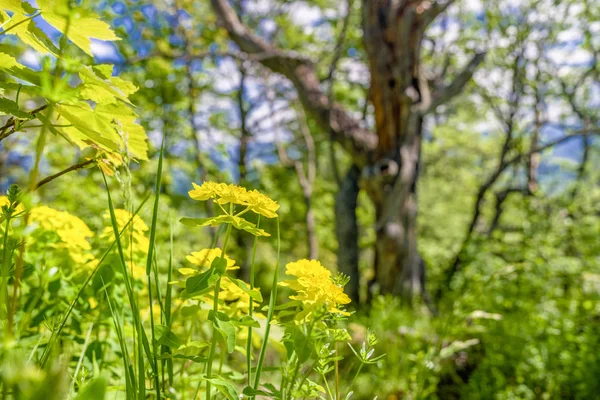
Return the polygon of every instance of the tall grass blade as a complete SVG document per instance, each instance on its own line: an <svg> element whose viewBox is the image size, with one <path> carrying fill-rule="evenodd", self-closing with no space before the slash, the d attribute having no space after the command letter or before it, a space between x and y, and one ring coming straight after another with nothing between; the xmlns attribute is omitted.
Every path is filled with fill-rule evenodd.
<svg viewBox="0 0 600 400"><path fill-rule="evenodd" d="M102 173L106 187L111 221L116 241L124 281L128 299L133 315L133 321L138 337L137 365L138 371L138 398L145 398L145 368L144 351L146 351L148 359L152 361L152 355L147 342L147 337L144 344L145 333L142 327L137 303L135 299L124 253L119 234L119 230L114 207L107 180L103 172Z"/></svg>
<svg viewBox="0 0 600 400"><path fill-rule="evenodd" d="M114 310L106 286L103 281L103 286L113 321L119 344L123 357L123 361L125 373L126 387L127 399L132 398L133 399L137 398L136 393L136 378L130 359L123 333L123 327L122 322ZM143 380L143 376L139 379Z"/></svg>
<svg viewBox="0 0 600 400"><path fill-rule="evenodd" d="M172 289L171 280L172 282L173 262L174 244L173 237L173 225L171 219L170 224L169 252L167 279L167 287L165 297L165 308L164 306L165 323L169 330L172 328L171 321ZM169 386L173 386L174 382L173 361L171 357L169 357L165 360L163 360L163 373L164 371L164 364L166 360L167 371ZM161 350L171 355L172 352L170 347L163 345Z"/></svg>
<svg viewBox="0 0 600 400"><path fill-rule="evenodd" d="M276 265L273 277L272 288L269 301L269 306L263 342L261 346L259 358L257 363L255 380L254 385L254 389L257 390L260 383L260 378L265 358L270 332L275 306L277 296L278 282L278 278L280 262L281 239L280 230L280 221L278 216L277 218L277 256Z"/></svg>
<svg viewBox="0 0 600 400"><path fill-rule="evenodd" d="M247 382L248 386L252 386L252 341L253 329L250 325L248 328L247 349L246 347L247 367L248 375ZM255 288L255 262L258 239L258 235L254 237L251 259L250 268L250 288L253 289ZM253 298L249 295L249 316L253 318ZM260 227L260 216L259 214L256 225L257 229Z"/></svg>
<svg viewBox="0 0 600 400"><path fill-rule="evenodd" d="M157 221L161 186L163 161L164 139L163 140L159 156L155 190L155 199L153 208L153 212L150 231L150 238L148 251L147 255L146 272L148 287L148 292L150 315L151 329L152 349L154 364L153 373L154 377L154 381L157 399L161 398L160 392L158 368L157 353L157 347L155 337L155 328L153 308L152 283L151 276L152 265L155 246Z"/></svg>

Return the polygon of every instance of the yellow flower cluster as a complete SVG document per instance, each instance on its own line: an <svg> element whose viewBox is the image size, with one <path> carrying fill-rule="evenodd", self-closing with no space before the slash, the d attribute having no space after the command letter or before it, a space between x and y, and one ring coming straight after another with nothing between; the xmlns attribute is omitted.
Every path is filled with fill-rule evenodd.
<svg viewBox="0 0 600 400"><path fill-rule="evenodd" d="M51 246L57 249L63 249L67 251L71 259L77 264L84 264L93 259L93 256L90 254L91 246L87 239L93 236L93 232L89 228L81 219L66 212L56 210L46 206L39 206L31 209L29 218L29 222L38 229L45 232L53 232L57 234L61 241Z"/></svg>
<svg viewBox="0 0 600 400"><path fill-rule="evenodd" d="M221 257L222 250L218 248L214 248L212 249L204 249L197 252L193 252L189 255L185 257L189 262L202 268L203 269L208 269L211 265L215 258ZM235 270L241 268L235 265L235 261L226 255L225 254L225 258L227 262L226 270Z"/></svg>
<svg viewBox="0 0 600 400"><path fill-rule="evenodd" d="M255 190L249 191L241 186L207 181L200 185L195 184L197 183L192 183L194 189L189 192L189 196L193 199L201 201L212 199L218 204L223 205L231 203L247 207L251 211L268 218L276 218L279 207L277 203L263 194Z"/></svg>
<svg viewBox="0 0 600 400"><path fill-rule="evenodd" d="M296 316L296 321L300 322L308 320L313 313L320 308L324 308L327 312L345 315L350 315L339 307L351 302L350 298L343 292L343 288L333 282L331 274L319 261L303 259L295 262L288 263L286 266L286 274L297 278L278 283L282 286L288 287L297 292L297 295L290 296L290 299L300 301L302 304L303 311Z"/></svg>

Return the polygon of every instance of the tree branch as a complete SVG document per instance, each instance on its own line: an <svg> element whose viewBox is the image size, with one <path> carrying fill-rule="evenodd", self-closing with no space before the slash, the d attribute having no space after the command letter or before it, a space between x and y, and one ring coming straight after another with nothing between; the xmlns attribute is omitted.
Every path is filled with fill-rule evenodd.
<svg viewBox="0 0 600 400"><path fill-rule="evenodd" d="M18 119L11 117L7 121L0 129L0 142L16 132L17 123ZM45 104L29 112L33 117L36 117L36 114L46 109L49 105Z"/></svg>
<svg viewBox="0 0 600 400"><path fill-rule="evenodd" d="M420 111L426 113L436 109L435 108L447 102L460 93L471 79L478 66L483 62L486 54L485 52L481 52L475 54L468 64L465 67L454 79L450 84L442 89L435 95L431 99L430 104L424 103L420 106Z"/></svg>
<svg viewBox="0 0 600 400"><path fill-rule="evenodd" d="M454 0L448 0L444 2L437 1L425 9L425 13L426 19L427 24L431 23L435 18L446 10L450 6L456 1Z"/></svg>
<svg viewBox="0 0 600 400"><path fill-rule="evenodd" d="M319 125L325 131L331 131L335 140L345 149L352 154L354 161L360 165L366 163L367 155L377 147L377 134L361 126L360 122L353 118L339 105L330 104L328 97L321 89L320 82L313 63L293 52L284 51L273 46L251 32L239 19L227 0L211 0L211 4L223 26L228 32L232 40L239 46L241 50L250 54L261 53L265 55L258 61L273 72L281 74L290 80L294 85L305 110Z"/></svg>
<svg viewBox="0 0 600 400"><path fill-rule="evenodd" d="M52 181L69 172L81 169L87 167L87 166L96 162L96 159L90 159L85 161L71 166L53 175L49 176L45 178L40 181L35 185L34 190L36 190L48 183Z"/></svg>
<svg viewBox="0 0 600 400"><path fill-rule="evenodd" d="M353 4L353 0L346 0L346 14L343 20L342 27L338 36L334 50L333 57L329 69L327 80L329 84L328 93L328 104L334 104L334 93L335 75L339 61L342 55L346 35L351 15ZM333 131L330 135L329 147L330 155L330 160L334 178L339 188L341 185L341 178L339 173L335 150L335 144L333 138ZM331 112L329 115L329 124L331 127Z"/></svg>

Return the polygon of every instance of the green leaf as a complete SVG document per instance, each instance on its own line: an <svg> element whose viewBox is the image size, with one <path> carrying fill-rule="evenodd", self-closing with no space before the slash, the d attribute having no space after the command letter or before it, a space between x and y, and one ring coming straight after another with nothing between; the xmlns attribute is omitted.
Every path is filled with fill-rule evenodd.
<svg viewBox="0 0 600 400"><path fill-rule="evenodd" d="M113 104L106 105L100 104L93 110L89 104L82 102L70 104L60 104L56 105L57 112L74 126L58 129L82 149L90 145L97 145L106 151L120 153L123 147L131 156L140 160L147 160L147 152L148 148L144 129L136 123L137 115L128 107L124 105L120 106Z"/></svg>
<svg viewBox="0 0 600 400"><path fill-rule="evenodd" d="M125 147L130 155L135 158L142 161L148 161L148 146L146 133L143 127L136 122L139 117L131 108L123 105L115 104L100 104L93 110L97 115L105 121L109 121L121 131L123 136L120 140L125 143Z"/></svg>
<svg viewBox="0 0 600 400"><path fill-rule="evenodd" d="M239 400L239 395L233 384L223 379L216 377L214 378L205 378L206 380L211 382L214 387L220 392L229 400Z"/></svg>
<svg viewBox="0 0 600 400"><path fill-rule="evenodd" d="M8 10L12 12L23 12L23 10L21 4L22 2L19 0L0 0L0 9Z"/></svg>
<svg viewBox="0 0 600 400"><path fill-rule="evenodd" d="M181 354L175 354L173 355L165 354L160 357L161 358L165 358L184 359L189 360L196 363L205 363L208 361L206 357L189 355Z"/></svg>
<svg viewBox="0 0 600 400"><path fill-rule="evenodd" d="M253 289L250 289L247 284L243 280L237 279L229 275L227 275L231 282L233 283L252 298L254 300L259 303L263 302L263 298L260 292L257 288Z"/></svg>
<svg viewBox="0 0 600 400"><path fill-rule="evenodd" d="M220 224L217 222L218 218L219 217L203 218L194 218L184 217L180 219L180 222L185 225L191 227L201 227L210 225L217 226Z"/></svg>
<svg viewBox="0 0 600 400"><path fill-rule="evenodd" d="M8 35L15 35L25 43L30 46L39 53L57 55L58 50L47 35L39 28L37 26L33 20L26 21L29 17L21 13L15 12L11 19L7 14L0 10L0 22L2 22L2 28L6 33Z"/></svg>
<svg viewBox="0 0 600 400"><path fill-rule="evenodd" d="M277 397L273 397L276 395L273 393L258 389L254 389L249 386L246 386L243 390L242 394L243 394L248 397L265 396L269 398L279 398Z"/></svg>
<svg viewBox="0 0 600 400"><path fill-rule="evenodd" d="M100 104L116 104L120 100L130 104L128 96L136 92L138 88L131 83L117 77L112 77L112 66L108 65L101 65L92 67L84 66L77 72L82 82L79 94L82 99L88 99Z"/></svg>
<svg viewBox="0 0 600 400"><path fill-rule="evenodd" d="M195 304L191 305L187 305L181 307L180 313L183 318L192 318L196 316L200 310L199 306Z"/></svg>
<svg viewBox="0 0 600 400"><path fill-rule="evenodd" d="M9 114L21 119L25 119L29 120L33 118L33 117L30 113L24 112L20 110L17 103L9 99L4 98L0 98L0 115L4 115Z"/></svg>
<svg viewBox="0 0 600 400"><path fill-rule="evenodd" d="M236 329L234 324L232 323L227 315L222 313L215 313L211 310L209 313L209 318L213 323L214 328L221 334L225 341L228 349L228 353L232 353L234 351L236 342Z"/></svg>
<svg viewBox="0 0 600 400"><path fill-rule="evenodd" d="M174 349L176 349L181 346L182 342L177 335L170 330L167 326L158 324L155 327L156 340L158 344L168 346Z"/></svg>
<svg viewBox="0 0 600 400"><path fill-rule="evenodd" d="M86 147L84 143L88 145L95 144L110 152L118 152L119 148L115 130L111 123L100 118L91 108L89 104L83 102L75 104L60 104L56 105L56 111L74 126L59 129L81 147Z"/></svg>
<svg viewBox="0 0 600 400"><path fill-rule="evenodd" d="M187 226L194 227L210 226L215 227L224 224L232 224L235 228L246 231L256 236L269 236L271 235L261 229L256 227L256 225L242 218L228 215L219 215L219 216L208 218L191 218L185 217L180 219L180 222Z"/></svg>
<svg viewBox="0 0 600 400"><path fill-rule="evenodd" d="M225 273L227 266L227 260L224 258L219 257L215 257L212 262L211 264L211 268L214 268L215 273L219 275L219 276L223 276Z"/></svg>
<svg viewBox="0 0 600 400"><path fill-rule="evenodd" d="M92 380L80 390L75 400L104 400L106 392L107 381L104 377L100 376Z"/></svg>
<svg viewBox="0 0 600 400"><path fill-rule="evenodd" d="M13 76L17 78L30 83L37 86L40 86L40 79L41 73L32 70L19 63L16 59L9 55L4 53L0 53L0 71L4 71ZM24 88L27 86L23 86Z"/></svg>
<svg viewBox="0 0 600 400"><path fill-rule="evenodd" d="M259 322L257 321L253 318L248 315L246 315L241 318L238 322L239 326L244 326L248 327L259 328L260 326Z"/></svg>
<svg viewBox="0 0 600 400"><path fill-rule="evenodd" d="M18 69L22 69L26 68L25 66L21 64L13 57L7 54L3 53L0 52L0 69L7 71L8 71L14 68Z"/></svg>
<svg viewBox="0 0 600 400"><path fill-rule="evenodd" d="M74 8L70 8L68 0L37 0L38 5L42 11L42 17L51 25L63 34L67 30L66 34L69 40L89 55L93 56L91 49L91 38L102 40L109 41L120 40L110 28L108 24L100 20L98 16L79 7Z"/></svg>
<svg viewBox="0 0 600 400"><path fill-rule="evenodd" d="M212 277L215 271L212 267L210 269L200 274L191 277L186 280L186 291L191 295L197 292L203 291L208 288L213 283L210 278Z"/></svg>

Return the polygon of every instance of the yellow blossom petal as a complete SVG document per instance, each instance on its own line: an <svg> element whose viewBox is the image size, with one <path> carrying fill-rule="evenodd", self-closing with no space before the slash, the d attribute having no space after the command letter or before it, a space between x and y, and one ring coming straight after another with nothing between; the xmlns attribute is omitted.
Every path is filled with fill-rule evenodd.
<svg viewBox="0 0 600 400"><path fill-rule="evenodd" d="M351 302L350 298L343 292L343 288L333 282L330 271L323 267L319 261L304 259L286 264L286 274L297 278L279 283L282 286L288 287L298 293L289 297L290 299L300 301L302 304L303 311L296 316L296 321L301 322L309 319L313 312L323 307L327 312L345 315L350 315L339 307Z"/></svg>
<svg viewBox="0 0 600 400"><path fill-rule="evenodd" d="M193 252L189 255L185 257L189 262L200 267L204 269L208 269L211 265L215 258L221 257L222 250L218 248L214 248L212 249L204 249L197 252ZM227 262L227 270L235 270L241 268L235 265L235 260L232 259L225 255L225 258Z"/></svg>

